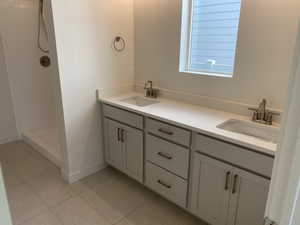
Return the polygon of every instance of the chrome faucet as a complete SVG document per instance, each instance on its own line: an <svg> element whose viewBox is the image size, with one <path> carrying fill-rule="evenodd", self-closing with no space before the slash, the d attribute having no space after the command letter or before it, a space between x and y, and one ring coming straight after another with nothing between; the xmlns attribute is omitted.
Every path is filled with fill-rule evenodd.
<svg viewBox="0 0 300 225"><path fill-rule="evenodd" d="M153 98L157 98L158 96L158 94L159 90L154 88L153 87L153 81L147 81L145 84L145 85L144 89L146 90L145 95L146 97Z"/></svg>
<svg viewBox="0 0 300 225"><path fill-rule="evenodd" d="M280 113L268 110L266 107L267 105L267 100L265 99L263 99L260 103L258 108L249 108L249 110L253 111L252 117L252 121L255 122L264 124L268 125L272 125L273 123L273 116L276 115L280 116Z"/></svg>
<svg viewBox="0 0 300 225"><path fill-rule="evenodd" d="M257 111L257 116L259 120L263 120L265 118L266 112L266 106L267 102L266 99L263 99L261 103L260 103L258 108Z"/></svg>

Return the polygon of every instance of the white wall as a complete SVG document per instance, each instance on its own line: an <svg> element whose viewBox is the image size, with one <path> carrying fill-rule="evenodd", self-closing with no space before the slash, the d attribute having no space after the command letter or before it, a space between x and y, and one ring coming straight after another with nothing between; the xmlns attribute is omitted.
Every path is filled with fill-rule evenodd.
<svg viewBox="0 0 300 225"><path fill-rule="evenodd" d="M100 0L52 0L52 4L60 79L64 117L66 141L67 161L64 173L71 182L97 170L104 165L103 154L103 146L100 119L100 112L95 93L96 89L101 88L108 89L134 83L134 40L133 5L132 0L116 0L112 1ZM125 37L127 41L127 47L125 51L121 53L117 53L111 48L112 40L119 34Z"/></svg>
<svg viewBox="0 0 300 225"><path fill-rule="evenodd" d="M293 60L290 79L289 81L288 96L285 106L285 110L282 125L280 145L279 145L274 166L271 185L266 213L268 217L277 222L278 224L283 225L290 224L289 220L294 206L297 195L298 188L299 190L300 165L299 161L300 157L300 106L299 102L300 96L300 22L299 27L298 37Z"/></svg>
<svg viewBox="0 0 300 225"><path fill-rule="evenodd" d="M18 136L15 119L13 106L11 93L9 83L6 67L4 55L4 51L2 43L1 32L0 34L0 144L9 141L16 139Z"/></svg>
<svg viewBox="0 0 300 225"><path fill-rule="evenodd" d="M299 1L293 0L255 0L243 1L243 8L241 14L240 37L238 49L236 75L231 79L192 75L178 72L179 62L180 29L181 19L181 0L135 0L135 33L136 45L135 49L136 79L136 83L140 84L147 80L153 80L155 85L162 88L191 93L198 95L205 96L249 104L256 105L263 97L268 100L272 108L282 109L287 88L290 66L296 34L297 22L296 18L299 13Z"/></svg>
<svg viewBox="0 0 300 225"><path fill-rule="evenodd" d="M38 0L0 0L0 29L3 36L4 50L7 66L8 77L9 77L16 115L17 126L21 132L38 128L46 128L50 126L55 126L55 98L53 92L53 84L51 70L43 68L39 65L39 58L41 54L37 47L37 33L38 11Z"/></svg>

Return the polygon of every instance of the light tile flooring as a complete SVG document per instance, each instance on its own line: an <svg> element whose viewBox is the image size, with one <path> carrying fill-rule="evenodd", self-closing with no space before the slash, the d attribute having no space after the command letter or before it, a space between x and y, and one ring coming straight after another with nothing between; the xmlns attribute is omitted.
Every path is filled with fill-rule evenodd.
<svg viewBox="0 0 300 225"><path fill-rule="evenodd" d="M109 167L74 184L68 184L61 178L59 169L23 142L15 142L0 146L0 160L4 175L14 225L110 225L114 224L119 225L205 225L204 223L148 190L128 177Z"/></svg>

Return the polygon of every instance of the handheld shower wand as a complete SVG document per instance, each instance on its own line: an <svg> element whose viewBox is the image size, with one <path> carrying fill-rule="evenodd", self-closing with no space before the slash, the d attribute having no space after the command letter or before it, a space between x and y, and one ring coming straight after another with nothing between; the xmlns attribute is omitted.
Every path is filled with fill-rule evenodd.
<svg viewBox="0 0 300 225"><path fill-rule="evenodd" d="M37 43L38 47L43 53L48 54L49 54L49 49L42 47L41 40L41 28L43 28L46 40L48 41L48 33L45 21L44 14L44 0L39 0L39 4L38 21L38 32ZM49 67L51 64L51 60L49 56L47 55L42 55L44 56L40 57L40 62L41 66L45 67Z"/></svg>
<svg viewBox="0 0 300 225"><path fill-rule="evenodd" d="M38 41L37 39L38 48L44 53L49 53L49 49L42 47L41 40L41 28L43 28L47 42L48 40L48 32L46 26L44 15L44 0L39 0L39 7L38 24Z"/></svg>

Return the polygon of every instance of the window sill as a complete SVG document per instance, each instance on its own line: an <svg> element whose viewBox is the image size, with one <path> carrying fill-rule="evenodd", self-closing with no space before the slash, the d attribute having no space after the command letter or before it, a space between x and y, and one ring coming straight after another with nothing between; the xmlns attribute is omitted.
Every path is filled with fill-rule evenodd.
<svg viewBox="0 0 300 225"><path fill-rule="evenodd" d="M213 73L203 72L191 71L185 70L181 70L178 72L185 73L196 75L205 76L216 77L229 78L233 78L233 75L229 74L223 74Z"/></svg>

